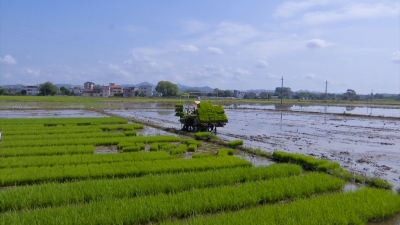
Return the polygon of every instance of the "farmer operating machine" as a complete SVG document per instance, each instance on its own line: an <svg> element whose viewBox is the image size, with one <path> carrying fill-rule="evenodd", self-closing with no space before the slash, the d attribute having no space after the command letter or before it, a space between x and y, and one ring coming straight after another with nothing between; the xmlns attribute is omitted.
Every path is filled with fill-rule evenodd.
<svg viewBox="0 0 400 225"><path fill-rule="evenodd" d="M180 117L179 121L182 125L182 130L189 131L203 131L216 132L218 127L223 127L228 121L227 117L224 110L222 106L218 105L213 105L207 102L194 101L193 107L188 107L184 108L182 104L176 104L175 107L176 116Z"/></svg>

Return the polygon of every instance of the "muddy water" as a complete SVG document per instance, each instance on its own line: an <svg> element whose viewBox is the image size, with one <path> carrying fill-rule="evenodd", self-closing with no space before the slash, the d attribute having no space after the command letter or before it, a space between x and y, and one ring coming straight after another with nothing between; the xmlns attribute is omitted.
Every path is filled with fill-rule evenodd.
<svg viewBox="0 0 400 225"><path fill-rule="evenodd" d="M250 110L225 110L230 122L224 127L218 129L218 136L224 140L242 139L247 146L271 152L276 149L305 154L336 161L354 173L385 178L396 186L400 188L400 121L391 119L376 119L357 117L350 117L328 114L309 114L293 112L283 112L281 121L281 113L276 111ZM174 114L173 110L164 109L156 110L110 110L109 112L122 116L133 117L167 127L180 128L180 124Z"/></svg>

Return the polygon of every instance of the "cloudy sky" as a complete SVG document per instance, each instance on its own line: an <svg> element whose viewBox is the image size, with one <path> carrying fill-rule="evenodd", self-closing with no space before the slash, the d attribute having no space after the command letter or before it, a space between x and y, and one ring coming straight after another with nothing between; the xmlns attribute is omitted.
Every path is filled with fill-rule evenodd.
<svg viewBox="0 0 400 225"><path fill-rule="evenodd" d="M0 0L1 31L0 36L0 85L11 84L34 84L50 81L54 83L82 84L88 80L100 85L112 82L120 84L135 84L146 81L156 84L160 79L190 86L206 86L223 89L273 89L280 85L283 75L284 85L296 90L325 91L325 81L328 81L328 92L342 93L350 88L359 93L392 93L400 93L400 5L398 0L365 1L341 0L268 1L204 0L200 2L175 0L163 1L104 1Z"/></svg>

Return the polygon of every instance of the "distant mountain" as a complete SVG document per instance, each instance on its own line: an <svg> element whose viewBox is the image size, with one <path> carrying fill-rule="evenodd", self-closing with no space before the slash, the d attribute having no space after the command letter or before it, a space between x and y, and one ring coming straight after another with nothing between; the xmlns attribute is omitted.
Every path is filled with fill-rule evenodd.
<svg viewBox="0 0 400 225"><path fill-rule="evenodd" d="M177 84L178 88L179 91L194 90L198 90L204 92L210 92L214 91L214 89L207 86L201 87L192 87L180 84Z"/></svg>
<svg viewBox="0 0 400 225"><path fill-rule="evenodd" d="M305 92L319 94L323 93L325 92L316 91L302 90L298 90L300 91L295 91L295 93L301 93Z"/></svg>
<svg viewBox="0 0 400 225"><path fill-rule="evenodd" d="M17 88L22 89L26 86L21 84L16 84L14 85L1 85L0 87L5 88Z"/></svg>

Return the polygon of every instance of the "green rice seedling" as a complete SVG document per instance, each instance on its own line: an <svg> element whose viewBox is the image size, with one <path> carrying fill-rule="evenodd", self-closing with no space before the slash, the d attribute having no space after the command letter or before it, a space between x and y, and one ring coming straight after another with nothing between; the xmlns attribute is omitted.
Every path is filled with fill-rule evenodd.
<svg viewBox="0 0 400 225"><path fill-rule="evenodd" d="M206 132L197 132L193 134L195 135L194 136L196 140L206 140L215 139L218 137L213 134Z"/></svg>
<svg viewBox="0 0 400 225"><path fill-rule="evenodd" d="M235 210L252 206L257 206L261 203L272 203L284 200L309 196L315 194L338 190L344 186L344 181L325 174L311 173L303 176L284 178L279 178L268 181L250 182L235 186L226 186L202 189L193 189L189 191L173 194L161 194L154 196L144 196L131 199L127 198L119 199L106 199L82 205L71 205L60 207L21 211L22 212L10 212L4 213L0 219L1 223L6 224L22 224L28 221L34 221L38 224L58 224L62 221L67 224L109 224L111 220L115 224L140 224L160 221L171 218L183 218L202 213L213 213L222 211Z"/></svg>
<svg viewBox="0 0 400 225"><path fill-rule="evenodd" d="M218 149L217 151L217 155L219 156L223 156L234 155L234 150L229 148L224 148L222 149Z"/></svg>
<svg viewBox="0 0 400 225"><path fill-rule="evenodd" d="M170 149L170 154L173 155L179 155L187 152L187 146L184 144L180 144L180 145L174 148Z"/></svg>
<svg viewBox="0 0 400 225"><path fill-rule="evenodd" d="M154 143L150 145L149 151L158 151L159 149L159 145L156 143Z"/></svg>
<svg viewBox="0 0 400 225"><path fill-rule="evenodd" d="M138 142L134 144L138 147L139 147L139 150L145 150L145 144L143 143L138 143Z"/></svg>
<svg viewBox="0 0 400 225"><path fill-rule="evenodd" d="M260 207L247 209L234 212L225 212L213 215L197 216L191 218L187 220L167 222L161 224L187 224L194 225L199 224L203 225L220 224L265 224L266 220L270 224L306 225L333 224L366 224L369 222L385 220L397 214L400 210L400 197L392 192L370 188L364 188L353 192L328 194L307 199L299 199L295 201L281 204L267 205Z"/></svg>
<svg viewBox="0 0 400 225"><path fill-rule="evenodd" d="M200 147L202 146L202 142L201 141L197 141L193 139L185 139L181 140L181 143L189 145L191 144L195 144L198 146L196 147Z"/></svg>
<svg viewBox="0 0 400 225"><path fill-rule="evenodd" d="M340 164L336 162L332 162L322 159L317 159L310 156L302 155L303 154L288 153L280 151L274 151L273 156L274 159L281 162L292 162L300 164L305 168L308 169L322 171L326 172L326 171L335 169L340 167Z"/></svg>
<svg viewBox="0 0 400 225"><path fill-rule="evenodd" d="M136 132L134 131L125 131L124 134L126 136L136 136Z"/></svg>
<svg viewBox="0 0 400 225"><path fill-rule="evenodd" d="M83 164L104 163L111 162L140 161L164 159L172 159L172 157L166 153L155 154L151 154L146 152L140 152L136 153L132 153L110 154L97 154L73 155L51 156L10 157L0 159L0 168L32 167L49 166L53 166L74 165ZM139 151L139 148L136 146L131 146L131 148L134 147L131 151ZM126 150L127 146L123 148L124 151L128 151L130 150Z"/></svg>
<svg viewBox="0 0 400 225"><path fill-rule="evenodd" d="M197 145L195 144L189 144L187 148L187 151L191 152L195 152L197 149Z"/></svg>
<svg viewBox="0 0 400 225"><path fill-rule="evenodd" d="M84 154L92 154L94 153L94 149L93 145L65 145L65 146L43 147L24 147L2 148L1 151L1 156L4 157L9 157L30 156L40 156L61 155Z"/></svg>
<svg viewBox="0 0 400 225"><path fill-rule="evenodd" d="M140 148L137 146L128 146L126 147L125 147L122 149L124 153L125 152L136 152L140 151Z"/></svg>
<svg viewBox="0 0 400 225"><path fill-rule="evenodd" d="M211 153L207 153L209 152L205 153L197 153L192 155L192 158L201 158L212 157Z"/></svg>
<svg viewBox="0 0 400 225"><path fill-rule="evenodd" d="M228 144L228 145L230 148L234 148L238 146L243 145L243 140L232 140L234 141L230 141Z"/></svg>
<svg viewBox="0 0 400 225"><path fill-rule="evenodd" d="M270 166L256 167L233 168L198 172L181 173L177 174L165 174L149 176L145 176L138 178L129 178L105 180L90 180L67 183L50 183L31 186L24 186L0 191L0 212L16 210L23 210L35 208L50 207L79 203L86 203L103 199L114 198L134 197L164 193L176 193L196 188L204 188L215 187L225 185L233 185L246 182L266 180L270 180L275 178L297 176L303 171L299 165L283 164L275 164ZM83 169L81 165L77 165L75 170L79 171ZM91 176L88 171L80 179Z"/></svg>

